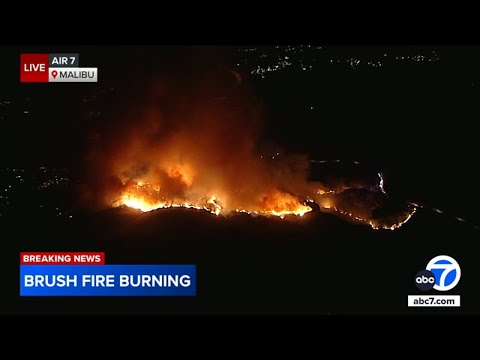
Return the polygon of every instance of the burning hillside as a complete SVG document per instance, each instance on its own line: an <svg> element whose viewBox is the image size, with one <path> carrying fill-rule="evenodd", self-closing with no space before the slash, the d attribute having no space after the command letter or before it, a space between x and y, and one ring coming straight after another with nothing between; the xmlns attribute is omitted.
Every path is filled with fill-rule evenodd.
<svg viewBox="0 0 480 360"><path fill-rule="evenodd" d="M212 97L211 91L188 91L184 93L178 88L165 86L154 91L136 109L124 113L113 121L106 121L98 126L91 135L92 147L88 157L90 180L86 199L98 207L116 207L125 206L145 212L165 208L180 207L202 209L217 215L224 215L239 212L262 216L277 216L283 218L290 215L302 216L313 210L312 203L316 202L323 211L331 209L376 227L396 227L391 222L386 226L379 226L371 220L372 214L364 208L376 209L385 195L382 188L377 202L367 201L363 207L345 205L352 197L338 196L344 189L341 184L332 190L317 182L308 181L309 167L308 155L287 155L277 148L274 156L266 156L262 149L262 119L260 107L239 90L231 91L228 97Z"/></svg>

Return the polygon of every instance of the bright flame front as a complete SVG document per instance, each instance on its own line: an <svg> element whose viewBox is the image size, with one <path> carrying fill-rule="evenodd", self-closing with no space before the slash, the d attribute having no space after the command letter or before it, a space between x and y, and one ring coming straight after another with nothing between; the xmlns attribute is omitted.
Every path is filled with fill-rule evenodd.
<svg viewBox="0 0 480 360"><path fill-rule="evenodd" d="M310 206L304 205L298 197L275 189L263 194L257 196L250 207L240 208L229 208L226 202L216 195L209 195L195 198L191 196L188 200L180 196L168 199L162 193L160 185L153 186L146 182L142 181L139 181L126 187L119 200L116 200L113 205L115 207L124 206L144 212L165 208L173 208L177 207L190 208L207 211L216 215L225 215L231 212L237 212L255 215L284 217L288 215L302 216L313 210Z"/></svg>

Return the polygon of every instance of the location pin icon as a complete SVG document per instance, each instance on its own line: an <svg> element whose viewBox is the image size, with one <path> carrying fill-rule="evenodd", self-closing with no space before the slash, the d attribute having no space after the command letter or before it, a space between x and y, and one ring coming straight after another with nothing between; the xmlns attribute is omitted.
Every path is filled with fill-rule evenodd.
<svg viewBox="0 0 480 360"><path fill-rule="evenodd" d="M55 70L53 70L52 73L53 78L55 79L58 74L59 73Z"/></svg>

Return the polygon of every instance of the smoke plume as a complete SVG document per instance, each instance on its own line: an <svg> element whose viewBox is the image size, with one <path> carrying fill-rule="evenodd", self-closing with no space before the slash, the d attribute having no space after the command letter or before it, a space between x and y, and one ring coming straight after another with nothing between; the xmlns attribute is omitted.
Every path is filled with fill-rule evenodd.
<svg viewBox="0 0 480 360"><path fill-rule="evenodd" d="M214 72L192 76L191 81L169 77L157 80L142 97L127 103L117 116L99 122L90 135L91 145L87 158L88 190L86 194L86 201L97 208L125 205L147 210L160 207L179 206L189 206L207 208L213 212L243 211L279 215L294 213L302 214L311 209L302 203L312 190L306 179L308 174L308 158L303 155L287 155L278 151L272 154L260 152L264 114L262 104L242 82L239 74L224 68Z"/></svg>

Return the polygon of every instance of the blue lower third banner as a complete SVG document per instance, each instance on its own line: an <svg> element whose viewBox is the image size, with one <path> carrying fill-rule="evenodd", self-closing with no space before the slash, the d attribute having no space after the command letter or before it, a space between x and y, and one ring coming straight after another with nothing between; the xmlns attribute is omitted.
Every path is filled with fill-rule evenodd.
<svg viewBox="0 0 480 360"><path fill-rule="evenodd" d="M196 265L190 265L20 265L20 296L196 296Z"/></svg>

